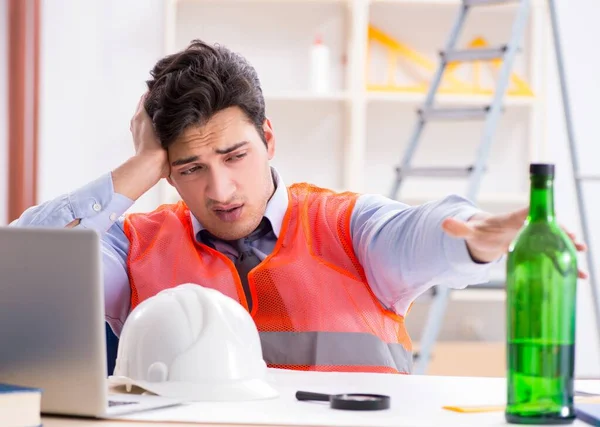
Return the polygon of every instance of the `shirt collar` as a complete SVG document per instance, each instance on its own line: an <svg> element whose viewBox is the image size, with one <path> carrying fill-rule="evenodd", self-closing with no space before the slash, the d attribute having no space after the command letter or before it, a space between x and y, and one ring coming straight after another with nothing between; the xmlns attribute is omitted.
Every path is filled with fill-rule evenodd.
<svg viewBox="0 0 600 427"><path fill-rule="evenodd" d="M274 233L277 239L280 233L284 217L288 207L288 201L289 201L287 189L281 177L274 167L271 167L272 176L274 181L275 191L267 204L264 216L270 221ZM204 228L192 213L190 212L191 220L194 234L198 240L199 238L199 234Z"/></svg>

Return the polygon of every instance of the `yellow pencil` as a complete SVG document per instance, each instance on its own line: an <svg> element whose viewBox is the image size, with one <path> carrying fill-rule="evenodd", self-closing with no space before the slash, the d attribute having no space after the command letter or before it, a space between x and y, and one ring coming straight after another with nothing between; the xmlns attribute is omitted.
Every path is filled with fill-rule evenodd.
<svg viewBox="0 0 600 427"><path fill-rule="evenodd" d="M441 407L446 410L463 413L472 413L495 412L504 411L505 407L504 405L470 405L452 406L449 405ZM576 396L575 401L579 403L600 403L600 396Z"/></svg>

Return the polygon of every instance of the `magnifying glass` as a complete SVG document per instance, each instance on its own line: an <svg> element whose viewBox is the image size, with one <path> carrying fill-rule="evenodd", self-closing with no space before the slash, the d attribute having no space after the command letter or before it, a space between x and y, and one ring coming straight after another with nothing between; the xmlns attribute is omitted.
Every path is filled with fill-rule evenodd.
<svg viewBox="0 0 600 427"><path fill-rule="evenodd" d="M330 401L330 407L334 409L353 410L379 410L388 409L390 406L390 397L386 395L372 394L363 394L357 393L332 395L326 394L303 391L296 391L296 398L301 401Z"/></svg>

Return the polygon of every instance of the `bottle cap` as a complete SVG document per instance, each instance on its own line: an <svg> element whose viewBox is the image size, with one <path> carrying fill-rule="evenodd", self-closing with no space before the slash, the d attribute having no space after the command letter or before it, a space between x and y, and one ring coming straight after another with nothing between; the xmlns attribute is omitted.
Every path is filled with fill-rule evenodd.
<svg viewBox="0 0 600 427"><path fill-rule="evenodd" d="M540 163L532 163L530 166L530 174L535 175L543 175L554 176L555 170L554 164Z"/></svg>

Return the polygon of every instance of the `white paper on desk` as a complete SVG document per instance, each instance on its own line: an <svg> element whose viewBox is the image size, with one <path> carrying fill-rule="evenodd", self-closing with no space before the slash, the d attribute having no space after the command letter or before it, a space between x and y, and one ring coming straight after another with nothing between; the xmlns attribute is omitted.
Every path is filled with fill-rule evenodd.
<svg viewBox="0 0 600 427"><path fill-rule="evenodd" d="M460 404L482 405L491 402L504 401L505 383L503 379L435 377L381 374L301 372L280 370L269 370L270 382L282 393L278 399L246 402L196 402L180 406L130 414L116 417L120 419L163 422L188 422L220 424L239 424L367 427L392 426L476 426L480 427L505 425L503 413L461 414L441 409L443 405ZM296 400L295 392L299 390L319 392L332 394L352 392L386 394L391 396L391 409L382 411L347 411L330 409L327 402L301 402Z"/></svg>
<svg viewBox="0 0 600 427"><path fill-rule="evenodd" d="M589 395L600 396L600 380L575 380L575 392L580 394Z"/></svg>

